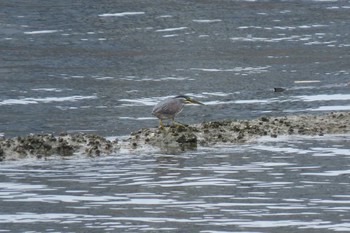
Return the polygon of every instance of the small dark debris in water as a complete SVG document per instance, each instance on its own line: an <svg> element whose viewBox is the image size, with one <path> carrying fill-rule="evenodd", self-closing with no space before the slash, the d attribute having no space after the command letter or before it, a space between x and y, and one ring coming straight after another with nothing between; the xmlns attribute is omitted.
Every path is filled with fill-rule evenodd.
<svg viewBox="0 0 350 233"><path fill-rule="evenodd" d="M275 87L274 90L274 92L282 92L286 90L285 88L277 87Z"/></svg>

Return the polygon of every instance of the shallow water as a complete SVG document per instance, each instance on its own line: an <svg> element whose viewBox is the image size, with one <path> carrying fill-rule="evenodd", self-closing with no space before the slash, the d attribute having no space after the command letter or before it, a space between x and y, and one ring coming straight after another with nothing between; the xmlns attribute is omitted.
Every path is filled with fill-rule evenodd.
<svg viewBox="0 0 350 233"><path fill-rule="evenodd" d="M247 119L267 115L283 115L309 112L350 111L349 94L350 2L341 0L285 1L165 1L158 0L122 1L67 1L28 1L13 0L0 2L0 135L8 137L34 133L93 132L106 136L119 137L144 127L154 127L159 123L150 113L156 103L166 97L181 94L191 95L207 106L187 106L177 120L188 124L231 118ZM126 154L104 158L45 161L30 161L0 163L0 232L204 232L341 232L349 231L349 135L266 139L246 145L224 146L205 148L179 155L165 155L149 151L138 154ZM284 87L284 92L274 92L273 87Z"/></svg>
<svg viewBox="0 0 350 233"><path fill-rule="evenodd" d="M106 136L125 135L140 128L157 126L157 120L150 114L154 104L163 98L180 94L188 94L207 104L206 108L189 105L179 116L179 121L193 123L231 118L247 119L264 115L283 115L296 112L349 110L349 55L350 41L349 37L350 3L346 1L231 1L154 1L142 0L135 3L128 1L63 1L58 2L36 1L5 1L0 4L0 70L1 74L0 97L0 133L8 137L32 133L59 133L63 131L76 132L95 132ZM288 90L281 93L273 93L273 87L282 87Z"/></svg>
<svg viewBox="0 0 350 233"><path fill-rule="evenodd" d="M349 217L349 197L350 187L349 178L350 138L348 134L322 137L282 137L275 139L263 138L256 142L246 145L226 146L222 145L209 149L205 148L179 155L145 154L119 156L87 160L83 159L47 161L37 161L7 162L0 164L0 202L1 206L0 221L2 232L344 232L350 230Z"/></svg>

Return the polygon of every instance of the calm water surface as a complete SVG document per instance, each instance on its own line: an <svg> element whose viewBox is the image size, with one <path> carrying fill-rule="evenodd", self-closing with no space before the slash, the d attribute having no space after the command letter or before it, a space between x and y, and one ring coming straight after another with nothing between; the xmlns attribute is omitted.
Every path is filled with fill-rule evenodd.
<svg viewBox="0 0 350 233"><path fill-rule="evenodd" d="M337 110L349 110L350 38L349 34L350 2L345 0L265 1L163 1L159 0L123 1L73 1L7 0L0 2L0 112L0 133L6 136L15 136L30 133L59 133L63 131L92 131L106 136L127 134L142 127L154 127L158 122L150 114L153 106L161 99L171 95L188 94L207 104L207 108L189 107L181 114L179 121L190 123L231 118L245 119L265 115L282 115L298 112L318 112ZM288 92L274 93L273 87L285 87Z"/></svg>
<svg viewBox="0 0 350 233"><path fill-rule="evenodd" d="M262 139L252 144L232 146L219 146L215 148L202 148L197 151L178 155L147 154L129 155L88 160L84 159L37 162L26 161L18 162L8 162L0 164L0 201L1 207L0 216L1 232L346 232L350 231L350 194L349 169L350 149L350 138L347 134L322 137L283 137L275 139Z"/></svg>
<svg viewBox="0 0 350 233"><path fill-rule="evenodd" d="M254 1L184 1L142 0L138 1L80 0L75 1L3 0L0 4L0 134L8 137L31 133L92 132L107 136L121 136L143 127L154 127L159 122L149 114L154 104L167 96L188 94L205 103L205 107L187 106L177 120L187 123L236 118L247 119L264 115L284 115L304 112L313 113L350 110L349 74L350 70L350 2L346 0ZM166 155L150 152L89 160L83 159L70 160L9 162L0 164L0 232L204 232L350 232L349 135L320 137L266 139L248 145L220 146L213 148L203 148L180 155ZM273 93L274 86L286 88L285 92Z"/></svg>

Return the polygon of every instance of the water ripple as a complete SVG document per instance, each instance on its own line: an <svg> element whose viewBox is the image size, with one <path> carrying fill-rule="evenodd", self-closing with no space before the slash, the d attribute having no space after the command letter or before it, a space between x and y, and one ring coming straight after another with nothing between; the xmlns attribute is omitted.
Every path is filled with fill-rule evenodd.
<svg viewBox="0 0 350 233"><path fill-rule="evenodd" d="M224 231L229 227L233 229L251 229L253 233L265 229L269 231L289 229L295 231L301 231L309 229L320 229L333 231L350 230L346 222L349 216L348 211L349 183L346 177L350 173L346 165L350 157L348 151L349 139L348 135L336 135L329 137L283 137L275 139L263 138L256 143L248 145L220 146L200 149L192 153L173 156L169 155L139 155L115 158L111 157L102 159L41 162L20 164L9 162L0 165L0 200L3 212L0 216L0 222L9 229L20 226L39 232L49 228L64 232L64 226L80 226L81 228L100 231L113 231L124 229L135 231L176 231L183 227L190 226L198 232L206 232L209 225L214 231ZM337 160L328 160L329 156L313 156L321 152L336 156ZM40 225L26 225L30 223L40 223Z"/></svg>

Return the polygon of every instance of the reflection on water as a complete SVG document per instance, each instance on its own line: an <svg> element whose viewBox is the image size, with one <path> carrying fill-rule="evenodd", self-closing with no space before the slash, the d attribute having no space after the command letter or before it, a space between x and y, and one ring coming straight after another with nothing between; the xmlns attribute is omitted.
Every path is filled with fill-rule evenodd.
<svg viewBox="0 0 350 233"><path fill-rule="evenodd" d="M276 139L262 138L258 142L247 145L227 146L223 145L212 148L204 148L181 155L169 155L153 154L131 155L87 160L9 162L1 164L0 200L1 204L0 222L2 226L2 232L17 232L20 228L29 232L155 232L290 232L349 231L349 173L350 139L348 134L322 137L281 137Z"/></svg>

